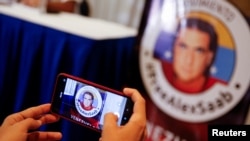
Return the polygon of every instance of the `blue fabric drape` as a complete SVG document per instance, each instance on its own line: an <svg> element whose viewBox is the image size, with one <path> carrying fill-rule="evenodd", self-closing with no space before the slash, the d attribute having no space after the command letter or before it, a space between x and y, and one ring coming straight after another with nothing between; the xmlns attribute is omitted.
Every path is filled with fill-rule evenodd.
<svg viewBox="0 0 250 141"><path fill-rule="evenodd" d="M0 105L1 109L0 120L1 121L8 115L26 108L44 103L50 102L56 77L59 72L66 72L83 78L115 89L120 90L126 85L127 73L130 71L131 59L135 37L130 37L118 39L100 40L94 40L87 38L81 37L67 33L12 17L0 14ZM94 132L61 119L60 122L42 127L41 129L62 131L63 135L63 141L71 140L72 141L85 141L89 140L93 141L99 139L99 133Z"/></svg>

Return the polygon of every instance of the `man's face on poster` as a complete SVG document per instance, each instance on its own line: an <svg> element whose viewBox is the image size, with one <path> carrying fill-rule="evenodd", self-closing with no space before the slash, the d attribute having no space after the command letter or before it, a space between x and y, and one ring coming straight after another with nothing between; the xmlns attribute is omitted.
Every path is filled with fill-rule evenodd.
<svg viewBox="0 0 250 141"><path fill-rule="evenodd" d="M93 99L91 95L87 93L85 93L83 99L83 103L85 107L90 107L92 105L93 101Z"/></svg>
<svg viewBox="0 0 250 141"><path fill-rule="evenodd" d="M204 73L207 68L210 64L212 60L213 56L213 54L209 49L209 47L210 39L208 34L197 29L193 28L182 28L179 32L177 36L176 40L174 44L173 61L173 66L176 77L181 81L186 82L192 82L202 77L204 77Z"/></svg>

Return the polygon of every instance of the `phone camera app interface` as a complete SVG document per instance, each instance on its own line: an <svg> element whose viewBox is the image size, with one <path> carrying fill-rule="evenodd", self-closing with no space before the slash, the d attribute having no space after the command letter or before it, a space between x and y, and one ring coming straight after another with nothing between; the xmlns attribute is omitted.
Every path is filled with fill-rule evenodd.
<svg viewBox="0 0 250 141"><path fill-rule="evenodd" d="M66 81L64 89L60 92L60 98L62 102L60 106L60 110L63 115L78 123L80 123L91 127L97 129L102 129L104 120L104 115L109 112L111 112L117 115L118 117L118 124L121 125L124 121L123 117L124 113L124 109L126 109L126 106L127 98L113 93L108 91L103 90L90 85L79 82L69 78L67 78Z"/></svg>

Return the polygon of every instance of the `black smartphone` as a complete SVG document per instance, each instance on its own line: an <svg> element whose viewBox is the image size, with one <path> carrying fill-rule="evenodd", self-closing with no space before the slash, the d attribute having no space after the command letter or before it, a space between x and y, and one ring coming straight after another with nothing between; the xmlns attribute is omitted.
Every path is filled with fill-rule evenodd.
<svg viewBox="0 0 250 141"><path fill-rule="evenodd" d="M60 73L57 77L51 104L51 112L65 119L97 131L101 132L103 126L104 120L104 115L108 112L112 112L118 116L117 124L122 125L126 124L131 116L133 111L133 102L130 98L126 96L121 92L83 79L78 77L73 76L69 74L64 73Z"/></svg>

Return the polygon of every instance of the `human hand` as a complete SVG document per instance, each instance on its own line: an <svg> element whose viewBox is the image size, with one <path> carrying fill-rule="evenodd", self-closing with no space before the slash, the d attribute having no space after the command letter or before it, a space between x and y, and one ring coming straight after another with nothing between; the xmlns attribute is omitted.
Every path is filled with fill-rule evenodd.
<svg viewBox="0 0 250 141"><path fill-rule="evenodd" d="M146 125L146 116L145 101L138 91L136 89L126 88L123 91L125 95L126 95L132 98L133 102L134 102L133 113L127 124L123 126L118 126L117 124L117 120L118 120L117 116L112 113L108 113L105 115L104 122L103 130L101 136L100 141L141 141L145 140L147 136Z"/></svg>
<svg viewBox="0 0 250 141"><path fill-rule="evenodd" d="M36 129L45 124L52 123L57 121L60 119L56 116L48 113L50 109L51 104L43 104L38 106L29 108L20 112L12 114L6 117L1 126L0 127L0 141L48 141L59 140L62 138L62 134L58 132L49 132L33 131Z"/></svg>

